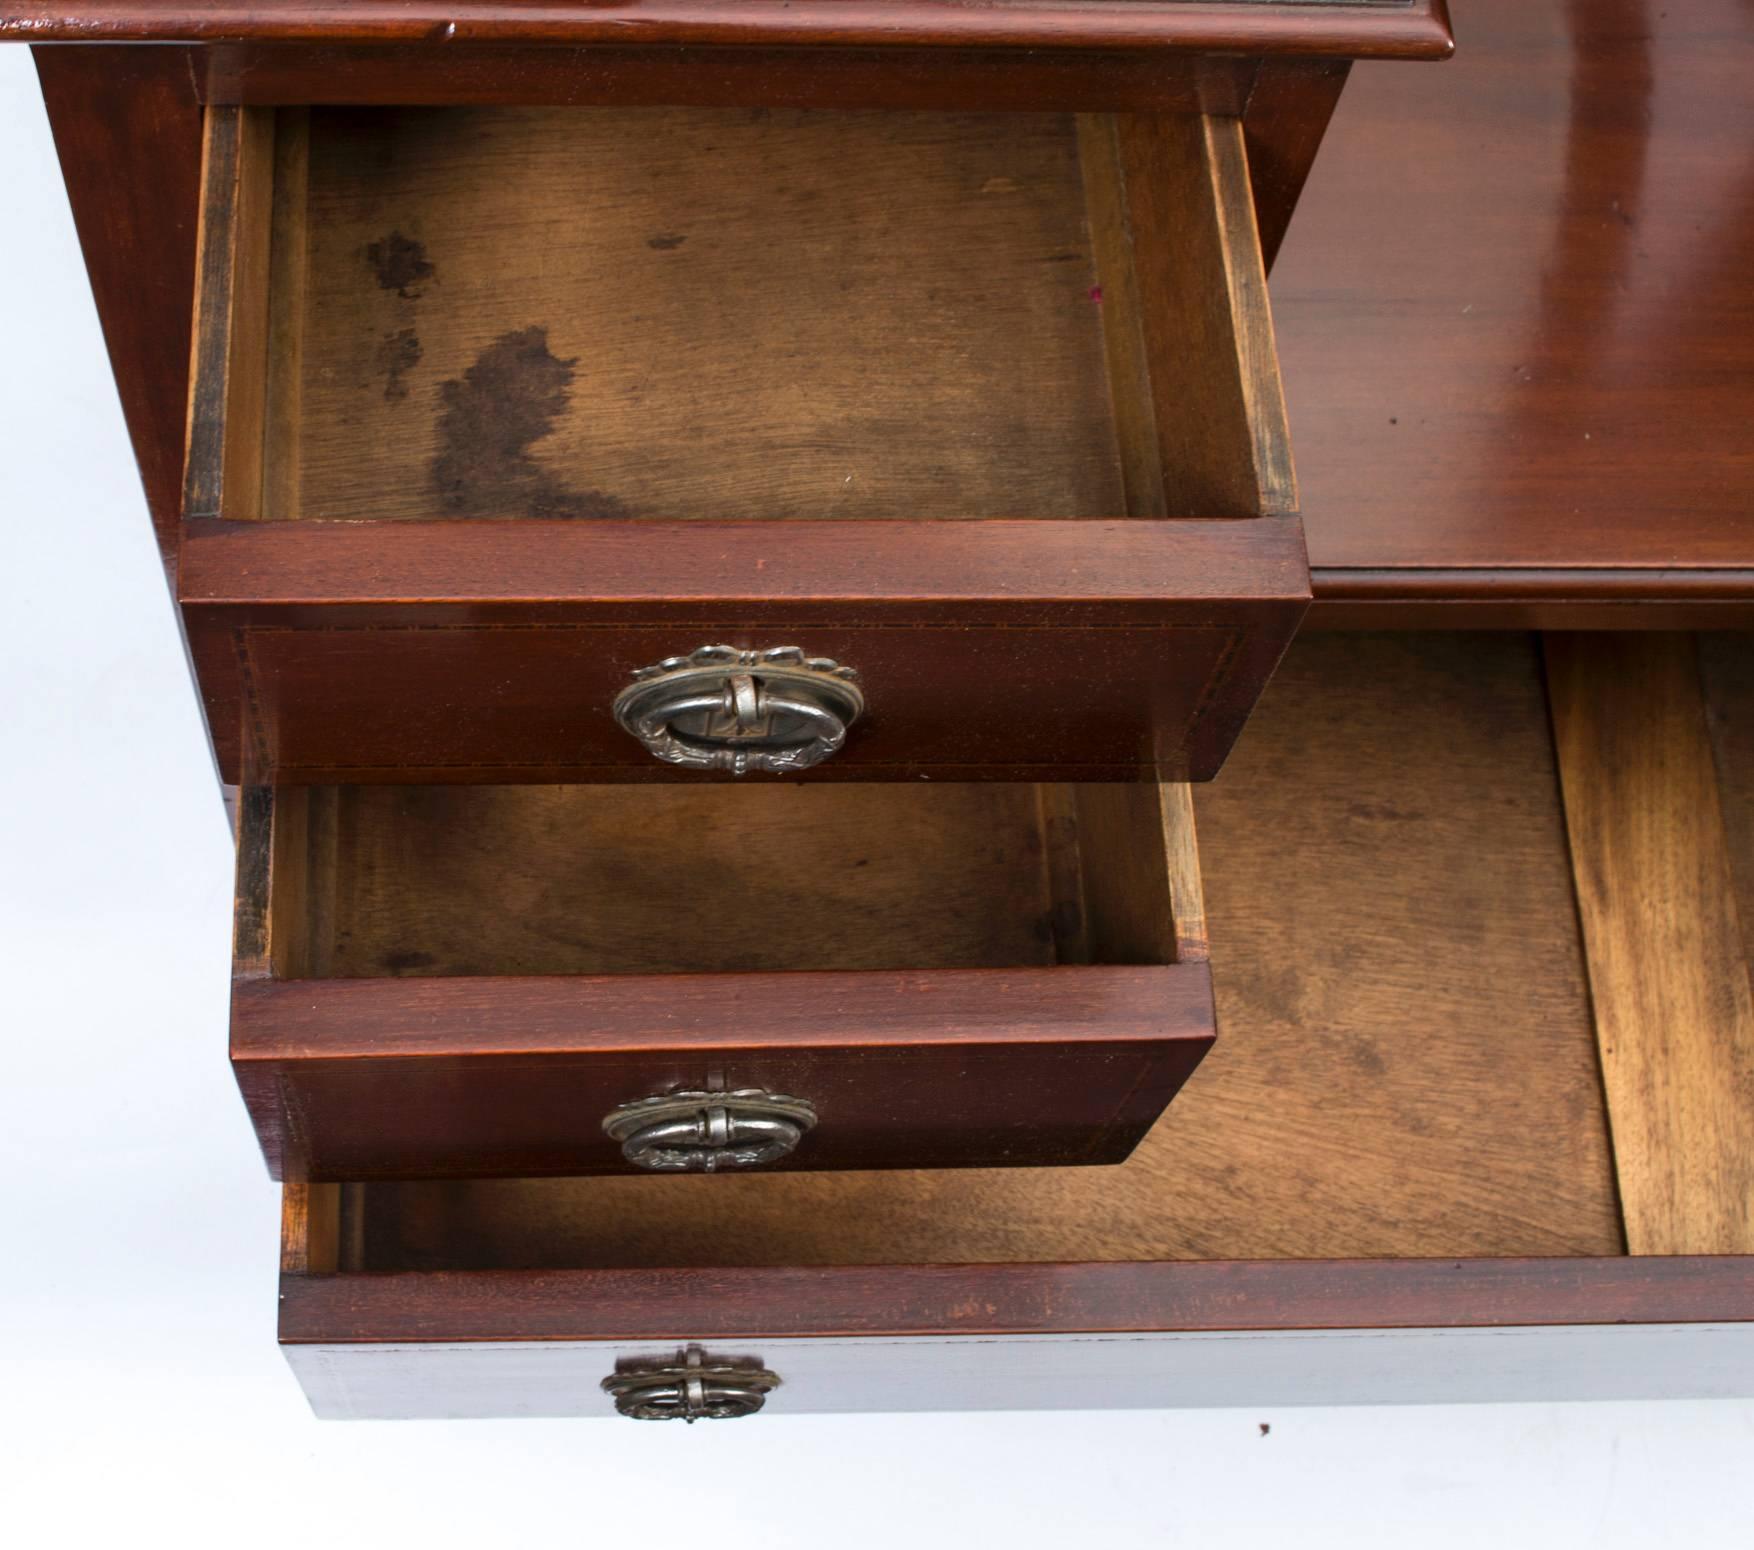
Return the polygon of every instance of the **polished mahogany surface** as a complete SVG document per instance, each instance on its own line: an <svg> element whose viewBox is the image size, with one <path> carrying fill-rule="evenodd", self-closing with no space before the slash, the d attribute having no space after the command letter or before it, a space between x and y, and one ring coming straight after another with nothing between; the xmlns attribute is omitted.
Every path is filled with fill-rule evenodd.
<svg viewBox="0 0 1754 1550"><path fill-rule="evenodd" d="M168 571L174 568L179 529L201 159L202 111L192 92L188 58L182 49L81 47L34 50L47 115L55 136L62 173L161 553Z"/></svg>
<svg viewBox="0 0 1754 1550"><path fill-rule="evenodd" d="M743 1267L706 1271L617 1270L284 1275L281 1281L281 1344L672 1338L679 1327L704 1338L817 1337L1309 1329L1455 1328L1584 1323L1732 1323L1747 1317L1751 1272L1740 1257L1657 1258L1227 1262L959 1266Z"/></svg>
<svg viewBox="0 0 1754 1550"><path fill-rule="evenodd" d="M1303 491L1318 624L1673 625L1754 621L1754 309L1744 277L1754 269L1754 13L1736 0L1468 0L1457 59L1433 71L1367 63L1355 69L1272 282ZM193 219L192 107L168 130L156 124L164 85L180 69L197 78L204 64L167 49L150 91L129 85L117 50L82 47L38 51L107 330L152 489L169 485L170 435L181 423L180 372L148 371L148 354L186 331L186 315L154 303L146 342L121 303L130 247L165 251L150 276L188 274L171 252ZM1307 159L1307 133L1332 103L1332 82L1276 132L1258 82L1245 119L1256 187L1294 193ZM104 90L147 145L159 199L120 221L96 135ZM13 6L0 32L46 39L75 24ZM1282 197L1260 223L1270 253L1290 202ZM96 36L95 17L141 7L89 5L80 13ZM172 514L154 501L167 547L175 542Z"/></svg>
<svg viewBox="0 0 1754 1550"><path fill-rule="evenodd" d="M1740 0L1472 0L1459 10L1458 57L1439 71L1355 67L1272 280L1319 615L1338 600L1415 600L1427 615L1454 599L1754 597L1754 10Z"/></svg>
<svg viewBox="0 0 1754 1550"><path fill-rule="evenodd" d="M1024 0L744 0L392 0L355 0L342 4L295 0L82 0L73 7L55 0L14 0L0 21L0 35L35 41L326 41L380 43L698 44L963 45L1051 48L1082 46L1305 52L1423 58L1444 57L1452 47L1444 0L1073 0L1058 4Z"/></svg>

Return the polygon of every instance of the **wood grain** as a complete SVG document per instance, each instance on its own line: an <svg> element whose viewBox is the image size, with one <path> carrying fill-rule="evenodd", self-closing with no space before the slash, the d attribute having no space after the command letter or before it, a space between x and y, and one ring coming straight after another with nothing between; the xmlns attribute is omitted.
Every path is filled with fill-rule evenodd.
<svg viewBox="0 0 1754 1550"><path fill-rule="evenodd" d="M334 910L338 875L337 792L325 787L276 792L269 786L249 785L242 788L239 809L236 905L233 979L293 979L323 977L330 972L334 939Z"/></svg>
<svg viewBox="0 0 1754 1550"><path fill-rule="evenodd" d="M1221 779L1197 795L1221 1039L1132 1159L1117 1169L824 1176L690 1180L505 1181L373 1190L372 1267L631 1266L1620 1253L1622 1241L1539 662L1528 638L1319 636L1297 642ZM423 1223L404 1244L396 1222Z"/></svg>
<svg viewBox="0 0 1754 1550"><path fill-rule="evenodd" d="M1754 655L1747 633L1700 634L1696 639L1707 727L1711 738L1720 807L1725 829L1726 855L1736 893L1736 917L1741 927L1744 962L1754 966Z"/></svg>
<svg viewBox="0 0 1754 1550"><path fill-rule="evenodd" d="M774 784L733 786L566 787L383 786L338 791L338 869L326 971L330 976L749 972L1042 966L1054 962L1034 794L1027 786ZM1134 831L1133 841L1148 858L1150 834Z"/></svg>
<svg viewBox="0 0 1754 1550"><path fill-rule="evenodd" d="M1177 829L1186 801L1160 806L1154 786L1129 794L1132 824L1093 823L1085 846L1078 798L1019 786L775 786L737 788L248 788L243 801L231 1058L274 1174L300 1180L631 1172L597 1122L619 1103L670 1090L757 1087L809 1097L822 1121L786 1168L1035 1166L1120 1161L1197 1064L1213 1037L1209 971L1196 953L1181 963L1163 861L1172 835L1180 858L1194 843ZM1044 808L1063 815L1050 846L1041 820ZM1067 937L1080 942L1079 967L1065 966ZM1124 892L1108 878L1144 874Z"/></svg>
<svg viewBox="0 0 1754 1550"><path fill-rule="evenodd" d="M304 106L411 105L446 106L518 105L814 108L1007 112L1101 111L1242 113L1264 61L1258 56L1079 48L1028 51L971 47L688 45L450 45L440 51L397 45L250 43L215 43L197 50L198 88L206 102Z"/></svg>
<svg viewBox="0 0 1754 1550"><path fill-rule="evenodd" d="M1123 511L1103 369L1099 311L1071 124L1062 118L786 111L453 109L318 111L310 118L308 316L302 370L301 505L270 516L381 520L454 516L718 519L1113 516ZM428 276L389 285L367 257L399 242Z"/></svg>
<svg viewBox="0 0 1754 1550"><path fill-rule="evenodd" d="M1754 576L1754 296L1745 279L1754 266L1754 95L1743 88L1754 68L1754 14L1739 0L1656 6L1629 0L1469 0L1465 46L1443 70L1355 67L1273 275L1275 314L1321 612L1343 590L1349 627L1372 627L1359 602L1416 604L1379 625L1455 628L1454 603L1526 605L1479 620L1490 627L1638 628L1637 611L1689 594L1702 576L1740 597L1745 625ZM1578 606L1568 617L1532 607L1563 578Z"/></svg>
<svg viewBox="0 0 1754 1550"><path fill-rule="evenodd" d="M1443 70L1357 69L1275 280L1276 323L1291 396L1322 611L1341 627L1739 627L1754 619L1746 441L1745 285L1754 231L1746 214L1747 76L1754 31L1737 0L1670 6L1474 0L1466 55ZM184 50L46 47L39 54L84 245L166 553L177 503L199 130ZM1265 246L1273 242L1269 191L1279 180L1263 138L1272 107L1258 85L1244 118ZM457 79L514 93L518 62L472 46ZM445 49L402 50L401 81L441 79ZM374 78L367 48L352 79L323 66L356 100ZM102 30L91 14L56 15L89 38ZM1046 54L1093 57L1066 33ZM1112 79L1171 55L1130 55ZM1113 106L1072 95L1065 107Z"/></svg>
<svg viewBox="0 0 1754 1550"><path fill-rule="evenodd" d="M1295 510L1295 490L1246 160L1237 121L1194 114L1089 119L1077 137L1065 116L654 110L591 114L536 109L362 110L292 115L280 167L227 150L268 141L271 111L217 108L202 353L217 398L193 427L217 438L228 396L245 392L231 444L195 444L191 480L209 480L219 451L245 464L262 456L260 385L268 316L276 338L268 505L191 503L189 514L391 520L461 518L855 519L928 513L936 517L1258 516ZM265 301L268 200L272 199L277 293Z"/></svg>
<svg viewBox="0 0 1754 1550"><path fill-rule="evenodd" d="M36 48L34 58L79 238L159 547L167 568L173 567L179 535L203 125L186 49L168 48L129 49L101 46Z"/></svg>
<svg viewBox="0 0 1754 1550"><path fill-rule="evenodd" d="M278 804L270 787L254 785L239 789L236 805L234 831L236 846L232 950L234 976L264 976L274 971L269 942L272 922L271 903L278 897L282 911L295 915L302 912L288 906L303 884L302 868L288 863L284 834L295 811L302 815L306 805L301 801ZM276 856L276 838L281 839L281 856Z"/></svg>
<svg viewBox="0 0 1754 1550"><path fill-rule="evenodd" d="M335 1272L340 1266L341 1186L289 1181L282 1188L281 1249L280 1269L284 1275L315 1275Z"/></svg>
<svg viewBox="0 0 1754 1550"><path fill-rule="evenodd" d="M1113 416L1125 516L1154 520L1167 516L1166 475L1152 367L1175 363L1151 359L1143 322L1140 263L1135 260L1131 207L1133 192L1120 145L1120 118L1110 114L1083 114L1077 119L1085 214L1102 303L1100 313L1106 366L1108 398Z"/></svg>
<svg viewBox="0 0 1754 1550"><path fill-rule="evenodd" d="M1417 1260L1174 1264L788 1267L677 1271L471 1272L283 1277L280 1336L283 1343L578 1339L752 1338L1228 1331L1293 1329L1480 1328L1601 1323L1746 1323L1754 1289L1754 1267L1744 1258Z"/></svg>
<svg viewBox="0 0 1754 1550"><path fill-rule="evenodd" d="M797 1150L762 1173L866 1169L1064 1167L1122 1162L1200 1060L1212 1039L1210 983L1204 964L1160 966L839 973L241 982L234 995L232 1055L239 1082L274 1176L331 1180L615 1174L646 1182L600 1127L616 1106L670 1092L754 1088L808 1099L819 1121Z"/></svg>
<svg viewBox="0 0 1754 1550"><path fill-rule="evenodd" d="M1160 822L1170 908L1176 924L1177 947L1176 958L1179 962L1204 961L1209 955L1209 936L1192 791L1185 783L1163 783L1159 784Z"/></svg>
<svg viewBox="0 0 1754 1550"><path fill-rule="evenodd" d="M1317 629L1636 630L1729 630L1754 628L1754 568L1716 567L1687 570L1622 567L1592 569L1587 567L1510 568L1474 567L1381 570L1328 568L1311 574L1321 596L1307 617L1308 627Z"/></svg>
<svg viewBox="0 0 1754 1550"><path fill-rule="evenodd" d="M289 112L272 153L273 110L214 107L212 180L180 594L222 771L236 781L671 779L606 713L630 672L699 644L781 630L864 674L873 707L827 778L1209 779L1299 618L1307 587L1246 168L1234 120L1131 120L1085 142L1111 146L1109 264L1132 277L1110 304L1094 265L1077 128L1068 116L485 109ZM1138 372L1112 373L1104 361L1107 344L1132 335ZM1190 520L1115 523L1122 511ZM1129 305L1158 317L1103 322Z"/></svg>
<svg viewBox="0 0 1754 1550"><path fill-rule="evenodd" d="M272 605L323 610L334 623L369 622L369 607L402 603L450 605L439 617L452 618L467 604L470 618L505 620L508 605L532 622L548 622L566 605L594 602L606 620L699 619L708 604L735 605L755 618L803 603L834 604L837 617L850 623L869 609L914 609L933 621L1037 623L1141 622L1184 608L1190 625L1243 618L1227 605L1276 603L1296 621L1307 598L1301 531L1292 520L1067 523L1023 521L944 522L908 520L856 523L798 522L777 532L767 523L526 522L462 521L366 524L191 522L184 537L178 584L185 608Z"/></svg>
<svg viewBox="0 0 1754 1550"><path fill-rule="evenodd" d="M1034 785L1041 849L1043 888L1048 903L1047 918L1055 963L1076 964L1092 961L1083 873L1081 835L1077 819L1076 788L1060 783L1045 782Z"/></svg>
<svg viewBox="0 0 1754 1550"><path fill-rule="evenodd" d="M265 436L260 449L262 486L258 514L301 509L297 431L303 420L303 362L310 240L305 224L308 212L309 113L295 107L273 115L274 156L269 224L271 249L266 301L266 359L263 363Z"/></svg>
<svg viewBox="0 0 1754 1550"><path fill-rule="evenodd" d="M1350 60L1280 58L1263 60L1241 115L1264 264L1271 271L1350 72Z"/></svg>
<svg viewBox="0 0 1754 1550"><path fill-rule="evenodd" d="M1132 785L1085 784L1073 787L1073 823L1079 846L1080 885L1077 896L1095 962L1197 962L1206 957L1206 932L1193 808L1188 788L1182 784L1137 783Z"/></svg>
<svg viewBox="0 0 1754 1550"><path fill-rule="evenodd" d="M203 160L201 218L198 236L193 343L183 508L186 518L261 518L264 451L269 439L266 396L269 365L270 214L274 195L274 115L249 110L218 108L207 113Z"/></svg>
<svg viewBox="0 0 1754 1550"><path fill-rule="evenodd" d="M1249 516L1295 512L1298 498L1240 120L1196 116L1124 115L1085 122L1082 132L1090 214L1103 280L1111 380L1131 514L1146 516ZM1111 275L1116 309L1106 306Z"/></svg>
<svg viewBox="0 0 1754 1550"><path fill-rule="evenodd" d="M569 48L557 46L455 45L441 51L363 45L215 44L199 50L195 59L198 89L206 102L270 105L507 105L748 107L1109 113L1200 113L1243 118L1264 252L1271 267L1351 65L1349 59L1056 49L664 47Z"/></svg>
<svg viewBox="0 0 1754 1550"><path fill-rule="evenodd" d="M14 0L0 23L0 38L79 42L232 40L456 43L783 44L1081 47L1309 52L1416 58L1445 58L1453 47L1444 0L1186 0L1040 4L1019 0L973 6L954 0L633 0L620 4L591 0L426 0L351 0L343 8L304 0L216 0L176 6L139 0L80 0L75 10L57 0Z"/></svg>
<svg viewBox="0 0 1754 1550"><path fill-rule="evenodd" d="M773 523L191 523L182 550L179 587L216 750L231 779L253 758L263 778L286 780L675 780L614 723L608 708L635 668L710 641L793 642L859 669L871 711L814 779L1208 779L1219 767L1306 606L1301 537L1292 518L1251 521L1072 523L791 523L778 544Z"/></svg>
<svg viewBox="0 0 1754 1550"><path fill-rule="evenodd" d="M1735 883L1694 645L1686 635L1553 635L1545 642L1552 707L1628 1245L1634 1254L1754 1253L1754 1011Z"/></svg>

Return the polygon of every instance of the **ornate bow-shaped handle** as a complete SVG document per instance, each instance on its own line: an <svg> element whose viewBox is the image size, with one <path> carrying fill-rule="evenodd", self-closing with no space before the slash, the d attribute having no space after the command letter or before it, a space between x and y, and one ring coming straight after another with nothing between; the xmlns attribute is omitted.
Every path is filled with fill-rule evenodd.
<svg viewBox="0 0 1754 1550"><path fill-rule="evenodd" d="M714 1171L759 1166L787 1156L816 1122L816 1111L809 1102L756 1089L742 1089L732 1092L683 1091L637 1100L620 1105L603 1120L604 1131L621 1145L625 1160L653 1171Z"/></svg>
<svg viewBox="0 0 1754 1550"><path fill-rule="evenodd" d="M800 647L780 647L757 651L713 644L638 670L613 705L616 720L660 760L688 768L723 770L739 777L752 770L782 773L807 769L836 753L865 705L855 671L827 658L809 658Z"/></svg>
<svg viewBox="0 0 1754 1550"><path fill-rule="evenodd" d="M726 1358L710 1356L697 1344L676 1353L675 1357L618 1361L616 1373L602 1381L601 1388L612 1397L620 1414L639 1420L683 1420L740 1418L761 1410L768 1393L781 1384L778 1376L764 1367L758 1358Z"/></svg>

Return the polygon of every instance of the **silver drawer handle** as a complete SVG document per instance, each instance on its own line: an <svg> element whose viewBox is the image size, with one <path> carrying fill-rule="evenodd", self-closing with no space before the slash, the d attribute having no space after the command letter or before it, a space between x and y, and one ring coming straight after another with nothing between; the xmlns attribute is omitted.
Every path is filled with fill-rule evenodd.
<svg viewBox="0 0 1754 1550"><path fill-rule="evenodd" d="M634 1165L657 1171L711 1171L767 1165L791 1153L817 1120L811 1103L753 1088L732 1092L684 1091L620 1104L603 1122L604 1131L621 1145L624 1158Z"/></svg>
<svg viewBox="0 0 1754 1550"><path fill-rule="evenodd" d="M763 1407L767 1394L780 1385L781 1379L754 1358L716 1358L695 1344L669 1358L619 1361L615 1374L601 1382L601 1388L613 1397L618 1413L639 1420L735 1419L755 1413Z"/></svg>
<svg viewBox="0 0 1754 1550"><path fill-rule="evenodd" d="M614 701L615 720L661 761L689 768L723 770L739 776L753 770L781 773L808 769L838 751L865 704L855 671L827 658L811 658L799 647L778 647L757 651L712 644L639 670Z"/></svg>

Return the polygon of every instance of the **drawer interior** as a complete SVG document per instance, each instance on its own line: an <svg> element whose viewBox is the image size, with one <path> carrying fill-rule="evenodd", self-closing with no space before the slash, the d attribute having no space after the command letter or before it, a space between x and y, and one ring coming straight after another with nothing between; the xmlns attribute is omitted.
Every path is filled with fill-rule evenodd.
<svg viewBox="0 0 1754 1550"><path fill-rule="evenodd" d="M1213 1043L1212 1005L1189 795L1185 786L913 784L614 787L249 787L240 803L238 907L230 1040L233 1065L273 1175L296 1180L624 1175L638 1171L604 1120L664 1095L753 1089L807 1101L815 1117L803 1141L763 1167L822 1170L1107 1164L1126 1157Z"/></svg>
<svg viewBox="0 0 1754 1550"><path fill-rule="evenodd" d="M718 519L1252 517L1293 511L1296 497L1239 120L802 110L401 108L211 109L206 221L223 236L203 272L188 515L280 519Z"/></svg>
<svg viewBox="0 0 1754 1550"><path fill-rule="evenodd" d="M271 865L243 859L240 909L245 922L264 914L275 977L286 979L857 971L1176 963L1184 949L1177 937L1198 934L1197 905L1177 915L1158 787L919 783L737 786L374 786L285 788L274 795L271 829L246 810L244 848L272 845Z"/></svg>
<svg viewBox="0 0 1754 1550"><path fill-rule="evenodd" d="M1667 689L1613 659L1567 677L1574 653L1668 650L1649 638L1591 646L1518 636L1309 636L1298 641L1222 777L1197 795L1222 1040L1131 1159L1115 1168L684 1179L542 1180L345 1185L340 1192L339 1268L357 1270L961 1263L1006 1261L1565 1256L1749 1251L1745 1175L1750 1121L1735 1034L1666 1027L1664 1059L1644 1083L1623 1079L1633 1035L1598 1045L1616 973L1670 973L1664 954L1711 950L1676 933L1613 955L1573 846L1588 843L1590 805L1577 780L1602 759L1628 770L1630 757L1579 735L1576 685L1631 686L1643 727L1654 704L1670 715L1659 779L1672 782L1691 738L1704 752L1710 803L1738 844L1701 847L1743 874L1754 773L1754 660L1740 641L1700 645L1707 720L1700 721L1690 640ZM1717 979L1719 1004L1747 989L1738 937L1733 981ZM1735 927L1734 876L1708 902ZM1680 1203L1664 1230L1663 1193Z"/></svg>
<svg viewBox="0 0 1754 1550"><path fill-rule="evenodd" d="M639 669L709 646L801 649L858 672L869 707L820 777L831 781L1206 780L1215 772L1309 602L1308 572L1240 120L1218 117L553 108L212 108L208 116L178 596L222 772L234 783L668 781L678 778L615 722L612 705Z"/></svg>

